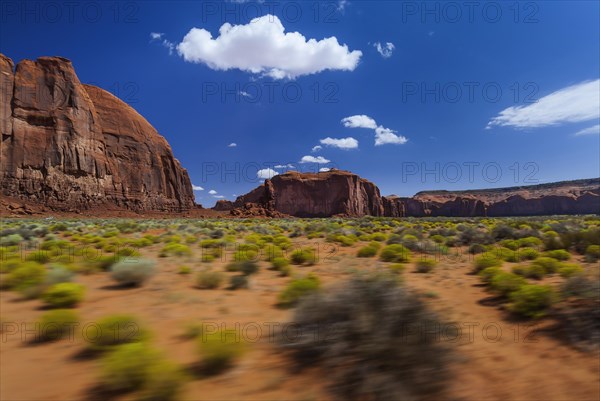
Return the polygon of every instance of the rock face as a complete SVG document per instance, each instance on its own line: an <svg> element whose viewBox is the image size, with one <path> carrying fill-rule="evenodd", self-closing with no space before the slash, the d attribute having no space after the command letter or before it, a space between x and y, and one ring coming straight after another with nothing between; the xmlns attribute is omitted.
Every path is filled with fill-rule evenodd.
<svg viewBox="0 0 600 401"><path fill-rule="evenodd" d="M103 89L81 84L69 60L58 57L42 57L35 61L23 60L14 68L12 60L0 54L0 127L2 138L0 153L0 194L36 202L55 210L80 210L117 207L137 211L183 211L194 207L193 194L188 174L174 157L169 145L146 120L131 107Z"/></svg>
<svg viewBox="0 0 600 401"><path fill-rule="evenodd" d="M231 214L236 216L265 215L276 212L298 217L361 216L414 217L440 216L457 217L496 216L517 216L563 214L600 214L600 179L580 180L530 186L486 190L458 191L454 192L442 191L421 192L410 198L393 196L382 197L377 187L372 183L349 172L336 170L324 173L306 173L290 172L276 176L249 193L240 197L234 202L222 203L218 205L219 210L231 210Z"/></svg>

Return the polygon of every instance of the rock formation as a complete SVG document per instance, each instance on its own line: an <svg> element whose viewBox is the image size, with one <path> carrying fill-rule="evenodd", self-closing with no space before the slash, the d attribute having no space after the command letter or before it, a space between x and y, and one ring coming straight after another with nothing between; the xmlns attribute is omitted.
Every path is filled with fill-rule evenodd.
<svg viewBox="0 0 600 401"><path fill-rule="evenodd" d="M223 202L218 204L218 210L230 210L233 216L269 215L276 212L298 217L362 216L413 217L441 216L456 217L549 215L554 214L600 214L600 179L580 180L530 186L483 190L461 191L437 191L421 192L410 198L394 196L382 197L378 188L372 183L349 172L336 170L323 173L307 173L289 172L274 177L249 193L240 197L234 202Z"/></svg>
<svg viewBox="0 0 600 401"><path fill-rule="evenodd" d="M69 60L58 57L41 57L35 61L23 60L15 68L12 60L0 54L0 128L1 132L0 165L0 194L41 204L53 209L66 211L116 207L137 211L183 211L194 207L193 192L187 172L174 157L169 145L146 120L132 108L105 90L93 86L81 84Z"/></svg>

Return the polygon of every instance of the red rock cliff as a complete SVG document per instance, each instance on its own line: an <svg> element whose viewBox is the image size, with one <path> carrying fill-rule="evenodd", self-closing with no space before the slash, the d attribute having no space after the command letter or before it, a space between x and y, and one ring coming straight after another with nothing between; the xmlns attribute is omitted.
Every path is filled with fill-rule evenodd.
<svg viewBox="0 0 600 401"><path fill-rule="evenodd" d="M35 61L23 60L14 68L12 60L0 54L0 127L2 138L0 153L0 194L36 202L57 210L83 210L95 207L117 207L138 211L173 211L188 210L194 206L192 187L187 172L174 157L169 145L146 120L131 107L103 89L81 84L69 60L58 57L41 57Z"/></svg>
<svg viewBox="0 0 600 401"><path fill-rule="evenodd" d="M372 183L350 172L336 170L325 173L306 173L290 172L275 176L246 195L240 197L234 202L219 204L219 210L232 209L232 215L246 216L254 214L266 215L271 211L299 217L324 217L337 215L352 216L423 217L432 216L465 217L488 216L514 216L568 214L600 214L600 179L579 180L532 186L451 192L445 191L420 192L411 198L394 196L382 197L377 187Z"/></svg>

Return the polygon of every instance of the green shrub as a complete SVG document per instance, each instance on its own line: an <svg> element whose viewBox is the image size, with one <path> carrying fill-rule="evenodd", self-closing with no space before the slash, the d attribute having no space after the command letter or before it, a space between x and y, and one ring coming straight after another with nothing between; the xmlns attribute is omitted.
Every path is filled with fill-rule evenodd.
<svg viewBox="0 0 600 401"><path fill-rule="evenodd" d="M480 271L489 267L499 267L502 265L502 261L492 254L490 253L485 253L480 256L476 257L474 261L474 268L475 272L480 272Z"/></svg>
<svg viewBox="0 0 600 401"><path fill-rule="evenodd" d="M155 263L151 260L135 258L126 258L111 267L111 277L121 285L126 286L140 286L152 276L155 272Z"/></svg>
<svg viewBox="0 0 600 401"><path fill-rule="evenodd" d="M373 257L377 255L378 249L378 248L369 245L364 247L360 248L357 253L357 257L363 258L368 257Z"/></svg>
<svg viewBox="0 0 600 401"><path fill-rule="evenodd" d="M39 251L34 251L27 255L26 260L31 261L33 261L42 264L48 263L52 258L50 251L45 251L41 250Z"/></svg>
<svg viewBox="0 0 600 401"><path fill-rule="evenodd" d="M79 320L78 316L73 310L63 310L57 309L45 313L40 317L39 326L39 334L38 341L54 341L73 335L75 327Z"/></svg>
<svg viewBox="0 0 600 401"><path fill-rule="evenodd" d="M250 260L244 261L237 261L229 263L225 266L225 270L229 272L239 272L245 275L250 275L258 272L259 268L258 264Z"/></svg>
<svg viewBox="0 0 600 401"><path fill-rule="evenodd" d="M133 316L127 315L110 315L101 319L93 326L95 330L90 329L85 332L86 336L85 339L89 344L89 348L96 351L103 351L108 350L115 346L143 341L149 336L146 331Z"/></svg>
<svg viewBox="0 0 600 401"><path fill-rule="evenodd" d="M258 260L258 252L257 250L249 249L241 249L235 252L233 257L235 262L254 261Z"/></svg>
<svg viewBox="0 0 600 401"><path fill-rule="evenodd" d="M562 294L566 297L575 297L585 299L598 299L598 294L600 290L600 280L596 279L592 280L581 274L577 274L568 278L563 284L561 290Z"/></svg>
<svg viewBox="0 0 600 401"><path fill-rule="evenodd" d="M293 279L279 295L279 306L287 307L295 305L301 297L312 292L317 291L320 287L320 281L316 275L310 274L303 278Z"/></svg>
<svg viewBox="0 0 600 401"><path fill-rule="evenodd" d="M4 247L15 246L20 244L24 239L21 235L17 234L12 234L2 237L0 237L0 246Z"/></svg>
<svg viewBox="0 0 600 401"><path fill-rule="evenodd" d="M228 289L230 290L234 290L242 288L244 289L248 288L248 279L246 275L235 275L230 278L229 286Z"/></svg>
<svg viewBox="0 0 600 401"><path fill-rule="evenodd" d="M178 270L178 274L183 275L187 275L191 274L192 270L189 266L187 266L183 265L185 266L180 266Z"/></svg>
<svg viewBox="0 0 600 401"><path fill-rule="evenodd" d="M537 265L542 267L545 271L546 274L552 274L557 272L560 266L560 262L557 260L553 258L547 257L539 257L532 262L533 265Z"/></svg>
<svg viewBox="0 0 600 401"><path fill-rule="evenodd" d="M295 311L293 319L294 335L281 336L281 348L290 352L297 370L319 368L336 373L323 377L329 381L334 392L333 398L344 400L433 400L442 399L442 393L451 378L450 364L453 359L450 349L437 335L426 335L423 330L404 330L400 328L444 327L444 323L434 314L420 298L403 286L398 286L396 278L387 276L359 276L330 290L314 292L303 299Z"/></svg>
<svg viewBox="0 0 600 401"><path fill-rule="evenodd" d="M290 263L289 260L283 257L277 257L273 259L272 258L271 262L273 269L279 271L289 266Z"/></svg>
<svg viewBox="0 0 600 401"><path fill-rule="evenodd" d="M559 269L558 272L559 273L561 277L566 278L572 277L572 276L581 274L585 271L584 270L581 266L573 263L563 263Z"/></svg>
<svg viewBox="0 0 600 401"><path fill-rule="evenodd" d="M570 253L563 249L556 249L558 250L553 250L544 252L544 256L549 257L555 259L559 261L565 261L570 259L571 257Z"/></svg>
<svg viewBox="0 0 600 401"><path fill-rule="evenodd" d="M519 261L528 260L532 260L536 259L539 255L538 251L532 248L526 247L524 247L517 250L518 258Z"/></svg>
<svg viewBox="0 0 600 401"><path fill-rule="evenodd" d="M401 263L393 263L388 266L388 267L391 272L398 274L404 272L405 268L406 270L406 265Z"/></svg>
<svg viewBox="0 0 600 401"><path fill-rule="evenodd" d="M191 249L186 245L175 242L171 242L166 244L160 252L158 257L179 256L191 256L192 254Z"/></svg>
<svg viewBox="0 0 600 401"><path fill-rule="evenodd" d="M175 400L186 378L183 372L180 368L164 359L161 354L142 342L122 345L104 357L101 362L102 368L101 382L105 388L112 392L124 393L136 390L142 390L140 400Z"/></svg>
<svg viewBox="0 0 600 401"><path fill-rule="evenodd" d="M55 284L62 283L71 282L74 276L74 272L61 265L52 265L48 271L46 275L45 284L50 286Z"/></svg>
<svg viewBox="0 0 600 401"><path fill-rule="evenodd" d="M542 245L542 240L536 237L527 237L517 240L520 247L538 247Z"/></svg>
<svg viewBox="0 0 600 401"><path fill-rule="evenodd" d="M97 258L90 261L90 263L94 265L103 271L110 271L111 267L122 260L123 258L116 255L105 255L107 256L102 256Z"/></svg>
<svg viewBox="0 0 600 401"><path fill-rule="evenodd" d="M85 288L83 285L75 283L61 283L51 286L42 296L43 301L49 306L55 308L67 308L75 306L82 301L85 293Z"/></svg>
<svg viewBox="0 0 600 401"><path fill-rule="evenodd" d="M264 257L266 261L271 261L276 258L283 258L284 256L283 250L279 247L275 245L269 245L265 247L264 252Z"/></svg>
<svg viewBox="0 0 600 401"><path fill-rule="evenodd" d="M598 261L600 258L600 245L590 245L586 248L585 252L585 256L586 262L591 263Z"/></svg>
<svg viewBox="0 0 600 401"><path fill-rule="evenodd" d="M202 366L207 373L218 373L233 365L235 361L243 355L246 349L246 344L244 343L240 333L235 330L220 330L213 333L203 333L198 337L197 344Z"/></svg>
<svg viewBox="0 0 600 401"><path fill-rule="evenodd" d="M487 284L490 284L494 276L498 274L503 272L500 268L495 266L491 266L484 269L480 271L479 272L478 274L483 282Z"/></svg>
<svg viewBox="0 0 600 401"><path fill-rule="evenodd" d="M219 287L222 283L225 277L223 273L215 271L202 271L197 274L196 279L196 286L201 289L215 289Z"/></svg>
<svg viewBox="0 0 600 401"><path fill-rule="evenodd" d="M430 239L439 244L444 244L446 240L446 239L444 236L437 234L432 236L431 235Z"/></svg>
<svg viewBox="0 0 600 401"><path fill-rule="evenodd" d="M510 295L512 292L516 291L528 282L520 276L513 273L499 272L491 278L490 285L491 289L501 295L506 296Z"/></svg>
<svg viewBox="0 0 600 401"><path fill-rule="evenodd" d="M536 264L532 264L528 266L518 266L512 269L514 273L524 277L529 278L540 280L545 276L546 272L545 268L543 266Z"/></svg>
<svg viewBox="0 0 600 401"><path fill-rule="evenodd" d="M510 306L510 310L518 314L531 318L538 318L544 316L549 308L552 306L556 299L556 295L551 286L525 284L515 291L510 294L511 305Z"/></svg>
<svg viewBox="0 0 600 401"><path fill-rule="evenodd" d="M487 247L484 245L478 243L474 243L469 246L468 251L471 254L478 254L483 253L487 251Z"/></svg>
<svg viewBox="0 0 600 401"><path fill-rule="evenodd" d="M305 248L303 249L297 249L293 251L290 257L291 263L297 265L301 265L305 264L312 265L317 263L317 257L314 249L310 248Z"/></svg>
<svg viewBox="0 0 600 401"><path fill-rule="evenodd" d="M14 269L8 274L7 283L9 287L21 293L28 298L35 297L41 293L41 287L46 278L47 270L43 265L35 262L24 262Z"/></svg>
<svg viewBox="0 0 600 401"><path fill-rule="evenodd" d="M416 272L421 273L426 273L430 272L436 267L437 263L435 260L431 259L419 259L416 264Z"/></svg>
<svg viewBox="0 0 600 401"><path fill-rule="evenodd" d="M391 262L400 263L407 262L410 258L410 252L407 248L400 244L392 244L384 247L380 253L380 260L386 262Z"/></svg>

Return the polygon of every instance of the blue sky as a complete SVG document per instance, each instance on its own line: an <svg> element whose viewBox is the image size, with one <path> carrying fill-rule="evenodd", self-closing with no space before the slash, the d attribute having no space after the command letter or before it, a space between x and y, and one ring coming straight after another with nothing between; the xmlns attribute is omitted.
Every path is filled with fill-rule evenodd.
<svg viewBox="0 0 600 401"><path fill-rule="evenodd" d="M188 169L200 203L211 207L218 198L233 199L258 185L263 177L290 169L313 172L330 166L352 171L378 184L382 193L409 196L421 190L482 188L521 185L600 176L600 7L598 2L437 2L352 1L238 2L26 2L5 1L0 8L0 51L15 61L56 54L71 59L82 82L95 84L109 90L136 108L170 143L177 158Z"/></svg>

